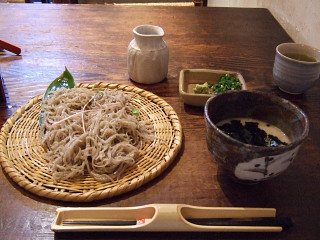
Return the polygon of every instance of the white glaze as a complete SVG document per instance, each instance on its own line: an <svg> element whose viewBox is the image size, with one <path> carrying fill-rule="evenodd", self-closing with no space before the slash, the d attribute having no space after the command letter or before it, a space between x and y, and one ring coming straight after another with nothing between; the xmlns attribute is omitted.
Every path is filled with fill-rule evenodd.
<svg viewBox="0 0 320 240"><path fill-rule="evenodd" d="M297 153L300 145L292 150L279 155L269 156L253 159L247 162L243 162L238 164L235 169L235 175L238 179L242 180L257 181L262 181L274 177L278 175L282 172L287 169L295 157Z"/></svg>

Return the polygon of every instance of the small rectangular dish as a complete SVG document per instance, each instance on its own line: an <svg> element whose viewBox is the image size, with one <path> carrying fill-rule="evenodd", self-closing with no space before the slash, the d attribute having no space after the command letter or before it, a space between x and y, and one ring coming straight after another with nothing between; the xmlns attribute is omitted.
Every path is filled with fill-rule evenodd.
<svg viewBox="0 0 320 240"><path fill-rule="evenodd" d="M133 207L98 207L58 208L56 217L52 225L51 229L56 232L89 231L107 231L112 232L116 231L127 232L158 232L163 231L167 232L172 231L177 232L262 232L279 232L286 229L291 226L291 218L282 218L276 217L276 210L273 208L251 208L229 207L202 207L183 204L150 204L148 205Z"/></svg>
<svg viewBox="0 0 320 240"><path fill-rule="evenodd" d="M209 84L213 84L217 83L222 76L226 74L229 74L234 77L238 78L242 85L242 90L247 89L245 81L243 77L240 73L231 71L218 70L204 69L184 69L180 71L179 82L179 92L184 102L184 103L195 106L203 107L208 99L215 94L204 94L194 93L193 88L198 84L203 84L206 82Z"/></svg>

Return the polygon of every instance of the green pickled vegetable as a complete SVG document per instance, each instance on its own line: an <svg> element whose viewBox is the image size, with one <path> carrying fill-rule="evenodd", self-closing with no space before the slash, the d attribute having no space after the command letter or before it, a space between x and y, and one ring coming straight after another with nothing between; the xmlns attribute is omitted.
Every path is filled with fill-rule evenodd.
<svg viewBox="0 0 320 240"><path fill-rule="evenodd" d="M136 117L137 119L139 116L139 109L138 109L134 107L132 109L132 115Z"/></svg>
<svg viewBox="0 0 320 240"><path fill-rule="evenodd" d="M214 92L215 94L223 92L230 90L241 90L242 86L242 85L239 79L230 75L231 74L225 74L225 75L221 77L219 81L215 84L214 88Z"/></svg>
<svg viewBox="0 0 320 240"><path fill-rule="evenodd" d="M73 77L66 67L63 73L53 81L51 83L48 87L44 95L42 101L42 105L44 101L50 94L51 93L63 87L66 88L71 88L75 87L75 82ZM42 109L39 118L39 123L40 127L41 127L43 120L43 112Z"/></svg>

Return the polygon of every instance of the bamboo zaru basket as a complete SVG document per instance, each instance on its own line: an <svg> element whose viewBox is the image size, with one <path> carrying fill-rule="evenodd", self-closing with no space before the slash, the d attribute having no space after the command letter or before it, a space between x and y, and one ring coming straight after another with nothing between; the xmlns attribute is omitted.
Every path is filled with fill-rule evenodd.
<svg viewBox="0 0 320 240"><path fill-rule="evenodd" d="M21 187L39 196L57 200L80 202L88 202L108 198L128 192L138 188L156 177L160 174L173 162L181 147L182 141L182 129L178 116L172 107L165 101L152 93L136 87L124 85L105 83L99 83L91 84L79 84L75 87L102 89L114 89L132 95L131 101L134 106L139 109L141 119L151 119L154 125L155 133L156 138L152 141L153 147L144 146L148 150L136 160L136 165L127 169L123 175L117 180L105 183L97 181L88 174L81 178L66 180L61 180L56 183L53 182L50 170L48 168L48 162L45 158L45 151L41 145L39 134L39 116L41 108L41 101L43 96L37 96L33 98L26 104L22 106L6 121L1 130L0 136L0 161L3 168L10 178Z"/></svg>

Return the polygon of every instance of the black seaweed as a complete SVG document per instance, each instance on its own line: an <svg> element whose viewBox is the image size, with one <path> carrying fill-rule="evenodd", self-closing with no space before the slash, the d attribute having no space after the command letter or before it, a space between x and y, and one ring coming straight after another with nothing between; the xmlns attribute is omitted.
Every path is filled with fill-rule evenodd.
<svg viewBox="0 0 320 240"><path fill-rule="evenodd" d="M244 143L253 145L262 146L272 147L284 145L287 145L287 143L280 141L277 137L270 134L268 134L263 130L258 127L258 122L245 122L245 125L242 124L240 120L231 120L231 122L230 123L226 123L219 127L221 130L233 138Z"/></svg>

